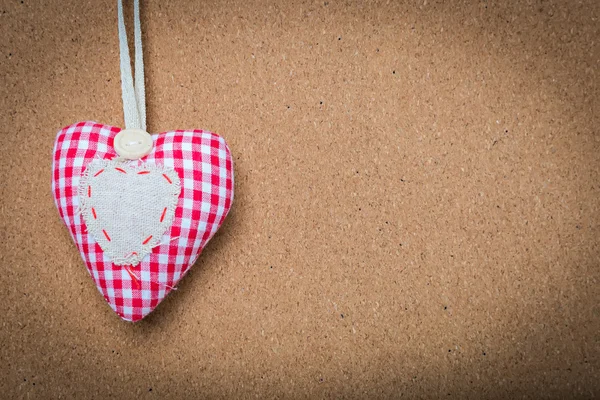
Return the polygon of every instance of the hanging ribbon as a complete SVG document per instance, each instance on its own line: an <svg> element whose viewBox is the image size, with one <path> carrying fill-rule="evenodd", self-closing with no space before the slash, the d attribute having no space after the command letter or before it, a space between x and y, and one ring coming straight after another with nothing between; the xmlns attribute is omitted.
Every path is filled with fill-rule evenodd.
<svg viewBox="0 0 600 400"><path fill-rule="evenodd" d="M135 79L135 84L132 75L130 58L123 12L122 0L118 0L118 22L120 53L120 67L125 129L140 129L146 132L146 111L142 44L140 18L139 11L139 0L134 0L134 45L135 57L134 61Z"/></svg>

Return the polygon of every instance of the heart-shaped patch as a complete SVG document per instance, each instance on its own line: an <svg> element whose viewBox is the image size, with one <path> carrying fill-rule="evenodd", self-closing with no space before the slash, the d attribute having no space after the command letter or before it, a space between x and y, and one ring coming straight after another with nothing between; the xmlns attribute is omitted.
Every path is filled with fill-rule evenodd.
<svg viewBox="0 0 600 400"><path fill-rule="evenodd" d="M171 225L180 191L180 180L175 170L156 165L128 165L128 163L117 160L98 160L89 163L83 174L78 187L79 206L89 233L115 265L128 265L135 266L159 244L164 234Z"/></svg>
<svg viewBox="0 0 600 400"><path fill-rule="evenodd" d="M122 161L113 148L113 139L122 129L92 122L82 122L64 128L58 132L54 149L52 190L61 217L69 229L92 278L108 303L115 312L127 321L137 321L149 314L177 284L193 264L226 217L233 199L233 171L231 154L224 140L216 134L200 130L179 130L153 135L154 146L150 154L138 161Z"/></svg>

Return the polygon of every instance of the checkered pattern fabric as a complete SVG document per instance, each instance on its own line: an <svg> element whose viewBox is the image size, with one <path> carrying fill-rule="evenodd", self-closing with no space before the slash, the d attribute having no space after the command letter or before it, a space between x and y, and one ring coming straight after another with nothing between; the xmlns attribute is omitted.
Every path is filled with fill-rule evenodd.
<svg viewBox="0 0 600 400"><path fill-rule="evenodd" d="M233 199L233 168L231 154L224 140L216 134L200 130L179 130L153 135L154 145L152 152L141 160L148 164L163 165L174 169L181 179L181 193L175 211L173 223L158 246L135 267L117 266L103 253L100 247L88 233L82 217L78 210L78 184L87 164L96 158L109 159L118 157L112 145L114 137L122 129L92 122L81 122L64 128L58 132L54 148L52 188L55 201L61 217L68 228L97 287L111 307L122 319L129 321L138 321L151 312L177 284L194 263L207 243L211 239L226 217Z"/></svg>

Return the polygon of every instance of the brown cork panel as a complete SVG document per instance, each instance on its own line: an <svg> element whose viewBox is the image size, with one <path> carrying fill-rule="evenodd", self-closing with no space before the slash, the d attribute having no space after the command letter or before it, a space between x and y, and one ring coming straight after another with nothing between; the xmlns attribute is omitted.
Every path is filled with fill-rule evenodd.
<svg viewBox="0 0 600 400"><path fill-rule="evenodd" d="M50 189L51 154L56 131L81 119L122 126L115 1L4 1L0 6L1 209L0 266L1 270L0 391L2 398L385 398L408 397L487 398L592 398L600 395L600 289L600 89L600 3L596 1L447 2L259 1L146 1L142 5L149 129L153 132L197 127L218 132L228 141L235 159L236 195L231 214L190 273L148 319L134 325L120 321L98 293L53 204Z"/></svg>

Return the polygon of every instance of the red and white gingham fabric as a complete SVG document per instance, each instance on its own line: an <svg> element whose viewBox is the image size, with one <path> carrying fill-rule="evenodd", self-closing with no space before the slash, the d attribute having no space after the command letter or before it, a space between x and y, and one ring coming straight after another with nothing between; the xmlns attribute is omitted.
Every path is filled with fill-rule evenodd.
<svg viewBox="0 0 600 400"><path fill-rule="evenodd" d="M54 148L52 188L55 201L61 217L67 226L96 285L113 310L126 321L138 321L151 312L177 284L194 263L207 243L219 228L229 211L233 198L233 167L230 151L223 138L213 133L200 130L179 130L153 135L154 145L152 152L140 161L150 164L163 165L174 169L181 179L181 191L172 225L159 245L135 267L130 269L140 281L135 280L125 268L114 265L87 231L82 217L78 210L78 186L80 178L87 165L95 158L110 159L118 157L112 145L114 137L122 129L93 122L81 122L64 128L58 132Z"/></svg>

